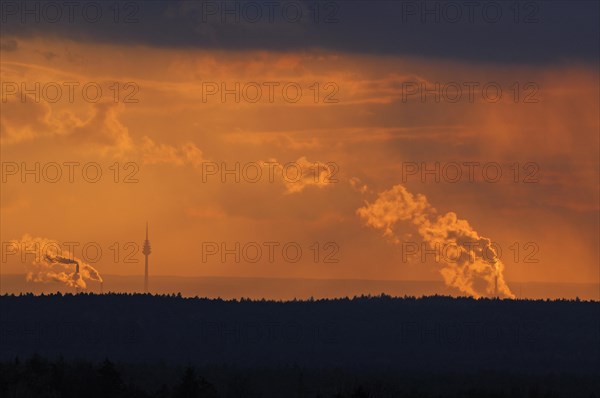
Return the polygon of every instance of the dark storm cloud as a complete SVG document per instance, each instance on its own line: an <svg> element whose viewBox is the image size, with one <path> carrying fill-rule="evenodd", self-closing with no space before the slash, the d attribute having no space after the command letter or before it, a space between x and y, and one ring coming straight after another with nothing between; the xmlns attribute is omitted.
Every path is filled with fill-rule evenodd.
<svg viewBox="0 0 600 398"><path fill-rule="evenodd" d="M16 40L12 39L4 41L0 41L0 51L16 51L18 47L18 44Z"/></svg>
<svg viewBox="0 0 600 398"><path fill-rule="evenodd" d="M55 34L77 40L119 44L140 44L152 46L181 48L294 50L319 47L335 51L435 57L509 63L515 62L536 63L570 60L597 62L599 41L598 17L600 4L596 1L367 1L248 1L230 2L197 0L193 1L158 1L112 2L25 1L2 1L2 34L28 37Z"/></svg>

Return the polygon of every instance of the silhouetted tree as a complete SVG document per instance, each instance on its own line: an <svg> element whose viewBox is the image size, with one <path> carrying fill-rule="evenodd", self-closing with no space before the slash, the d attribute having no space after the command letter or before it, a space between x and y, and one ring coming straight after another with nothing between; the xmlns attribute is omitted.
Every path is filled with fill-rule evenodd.
<svg viewBox="0 0 600 398"><path fill-rule="evenodd" d="M53 391L64 392L67 384L65 378L65 372L66 366L64 358L60 357L58 361L50 365L50 386Z"/></svg>
<svg viewBox="0 0 600 398"><path fill-rule="evenodd" d="M219 396L218 392L217 391L214 386L207 381L202 377L200 377L199 380L199 384L200 396L203 398L218 398Z"/></svg>
<svg viewBox="0 0 600 398"><path fill-rule="evenodd" d="M158 390L154 396L156 398L170 398L171 396L169 392L169 390L165 383L158 389Z"/></svg>
<svg viewBox="0 0 600 398"><path fill-rule="evenodd" d="M218 394L213 385L209 383L202 377L198 377L193 367L188 366L185 370L180 384L175 388L174 398L217 398Z"/></svg>
<svg viewBox="0 0 600 398"><path fill-rule="evenodd" d="M98 371L99 379L99 388L102 396L109 397L117 397L123 395L124 386L120 375L115 368L113 363L106 359L101 365Z"/></svg>
<svg viewBox="0 0 600 398"><path fill-rule="evenodd" d="M351 398L369 398L369 394L364 390L362 386L358 386L354 391L351 396Z"/></svg>

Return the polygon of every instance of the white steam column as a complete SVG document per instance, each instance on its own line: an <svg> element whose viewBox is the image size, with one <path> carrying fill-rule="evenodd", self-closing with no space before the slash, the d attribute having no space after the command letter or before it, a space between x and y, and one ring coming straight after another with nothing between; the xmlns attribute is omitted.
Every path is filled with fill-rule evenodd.
<svg viewBox="0 0 600 398"><path fill-rule="evenodd" d="M494 297L496 298L500 297L498 295L498 276L499 272L497 263L495 263L494 266L495 273L494 280Z"/></svg>
<svg viewBox="0 0 600 398"><path fill-rule="evenodd" d="M495 294L496 298L500 297L498 295L498 276L496 273L495 280Z"/></svg>
<svg viewBox="0 0 600 398"><path fill-rule="evenodd" d="M142 254L143 253L145 257L145 266L144 285L144 293L148 293L148 256L150 255L151 251L150 243L148 239L148 223L146 223L146 238L144 242Z"/></svg>

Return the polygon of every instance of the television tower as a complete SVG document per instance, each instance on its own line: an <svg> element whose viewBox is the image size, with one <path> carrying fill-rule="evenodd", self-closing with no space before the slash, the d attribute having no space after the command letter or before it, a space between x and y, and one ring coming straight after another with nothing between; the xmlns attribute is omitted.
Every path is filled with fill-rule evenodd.
<svg viewBox="0 0 600 398"><path fill-rule="evenodd" d="M78 280L82 279L80 275L80 271L79 262L75 261L74 260L75 266L75 273L73 277L76 282L76 284ZM75 288L76 293L80 293L81 291L81 290L78 284Z"/></svg>
<svg viewBox="0 0 600 398"><path fill-rule="evenodd" d="M148 256L150 255L151 251L150 243L148 239L148 223L146 223L146 238L144 242L142 253L144 254L145 258L145 264L144 285L144 293L148 293Z"/></svg>

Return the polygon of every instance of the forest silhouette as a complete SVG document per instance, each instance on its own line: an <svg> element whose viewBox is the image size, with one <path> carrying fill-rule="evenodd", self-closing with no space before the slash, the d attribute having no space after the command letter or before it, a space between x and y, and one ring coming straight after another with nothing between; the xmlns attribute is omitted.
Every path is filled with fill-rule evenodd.
<svg viewBox="0 0 600 398"><path fill-rule="evenodd" d="M384 295L334 299L275 301L270 300L185 298L180 295L120 294L29 294L0 296L0 397L308 397L312 398L415 397L600 397L600 302L578 300L515 300L454 298L442 296L396 298Z"/></svg>

